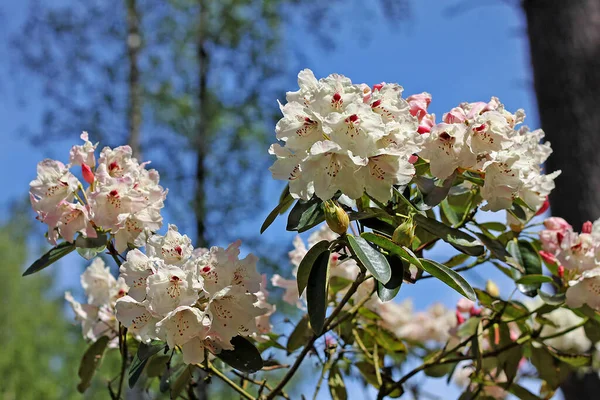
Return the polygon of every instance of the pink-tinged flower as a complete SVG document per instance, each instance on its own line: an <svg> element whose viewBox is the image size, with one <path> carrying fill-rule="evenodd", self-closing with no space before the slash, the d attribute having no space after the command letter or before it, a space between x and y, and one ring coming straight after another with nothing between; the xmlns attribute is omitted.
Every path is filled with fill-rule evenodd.
<svg viewBox="0 0 600 400"><path fill-rule="evenodd" d="M544 251L555 254L559 251L562 242L567 232L572 232L572 227L564 219L556 217L552 217L544 220L544 225L547 229L540 232L540 240Z"/></svg>
<svg viewBox="0 0 600 400"><path fill-rule="evenodd" d="M571 225L562 218L558 217L550 217L543 222L544 226L549 230L559 231L563 232L568 231L572 231L573 229Z"/></svg>
<svg viewBox="0 0 600 400"><path fill-rule="evenodd" d="M567 289L566 296L566 304L571 308L578 308L585 304L596 310L600 310L600 268L595 268L595 269L584 271L579 279L569 282L570 287Z"/></svg>
<svg viewBox="0 0 600 400"><path fill-rule="evenodd" d="M536 213L535 215L537 216L541 215L547 211L549 209L550 205L549 199L547 196L544 202L540 208Z"/></svg>
<svg viewBox="0 0 600 400"><path fill-rule="evenodd" d="M407 98L407 102L409 103L411 115L416 116L420 122L427 114L427 109L431 101L432 97L429 93L423 92L423 93L410 96Z"/></svg>
<svg viewBox="0 0 600 400"><path fill-rule="evenodd" d="M265 313L256 317L255 320L257 331L253 336L258 342L268 340L267 334L272 331L272 325L270 322L270 316L274 313L276 309L275 305L269 303L268 300L269 292L266 290L267 286L267 278L265 274L262 274L261 288L259 292L255 293L257 300L253 305L261 310Z"/></svg>
<svg viewBox="0 0 600 400"><path fill-rule="evenodd" d="M591 221L585 221L583 225L581 231L581 233L585 233L590 234L592 233L592 229L593 225Z"/></svg>
<svg viewBox="0 0 600 400"><path fill-rule="evenodd" d="M431 132L432 129L435 125L435 115L433 114L428 114L423 118L422 118L417 129L418 134L423 134Z"/></svg>
<svg viewBox="0 0 600 400"><path fill-rule="evenodd" d="M70 157L69 161L71 165L75 166L80 165L83 167L85 165L91 168L95 167L95 155L94 153L98 144L92 144L89 140L87 132L83 132L79 137L84 141L84 145L77 145L72 147L70 151Z"/></svg>
<svg viewBox="0 0 600 400"><path fill-rule="evenodd" d="M63 201L72 201L77 190L80 184L76 177L70 173L67 166L60 162L55 160L46 159L37 164L37 178L30 182L30 197L33 209L37 212L42 222L47 214L54 212L59 203Z"/></svg>
<svg viewBox="0 0 600 400"><path fill-rule="evenodd" d="M553 264L557 262L555 255L549 252L545 251L541 250L543 251L539 251L539 253L542 258L545 262L549 264Z"/></svg>
<svg viewBox="0 0 600 400"><path fill-rule="evenodd" d="M461 313L467 313L471 311L475 306L474 302L465 298L462 298L458 300L456 308Z"/></svg>
<svg viewBox="0 0 600 400"><path fill-rule="evenodd" d="M459 107L455 107L449 112L444 114L442 120L443 118L443 122L450 124L457 123L461 123L465 121L466 120L466 116L465 111L463 108Z"/></svg>
<svg viewBox="0 0 600 400"><path fill-rule="evenodd" d="M456 315L457 325L461 325L462 324L465 322L465 318L462 315L459 310L456 310Z"/></svg>

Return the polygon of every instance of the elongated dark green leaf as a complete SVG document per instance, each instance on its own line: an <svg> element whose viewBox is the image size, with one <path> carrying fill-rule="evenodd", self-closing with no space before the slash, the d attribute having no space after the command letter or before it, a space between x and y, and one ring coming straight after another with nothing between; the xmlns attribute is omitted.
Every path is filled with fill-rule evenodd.
<svg viewBox="0 0 600 400"><path fill-rule="evenodd" d="M27 276L40 271L46 268L73 251L76 247L73 243L63 242L53 248L46 253L40 258L33 263L23 274L23 276Z"/></svg>
<svg viewBox="0 0 600 400"><path fill-rule="evenodd" d="M330 242L325 240L319 242L310 248L302 260L298 268L297 275L297 279L298 293L300 297L305 290L309 277L310 273L315 262L319 256L323 253L327 252L327 257L329 257L329 253L328 249Z"/></svg>
<svg viewBox="0 0 600 400"><path fill-rule="evenodd" d="M410 249L400 246L393 242L389 238L369 232L366 232L360 235L362 238L368 241L397 256L411 264L421 267L419 260Z"/></svg>
<svg viewBox="0 0 600 400"><path fill-rule="evenodd" d="M477 256L483 254L484 248L478 240L465 232L450 227L443 223L431 218L428 218L419 214L415 214L413 218L416 223L430 233L436 236L450 244L458 250L466 254Z"/></svg>
<svg viewBox="0 0 600 400"><path fill-rule="evenodd" d="M542 262L538 252L534 248L531 243L523 240L513 240L507 243L507 250L515 261L523 268L524 274L522 274L518 271L513 271L513 278L517 281L526 275L542 275ZM517 284L518 289L524 294L530 297L534 297L537 293L537 290L541 288L541 283L532 283L528 284Z"/></svg>
<svg viewBox="0 0 600 400"><path fill-rule="evenodd" d="M422 267L426 272L440 280L462 295L471 300L476 301L476 296L474 290L462 276L453 270L435 261L426 259L420 259Z"/></svg>
<svg viewBox="0 0 600 400"><path fill-rule="evenodd" d="M310 323L314 333L318 335L322 332L326 314L328 295L328 283L329 251L320 254L315 261L309 275L306 288L307 294L307 306Z"/></svg>
<svg viewBox="0 0 600 400"><path fill-rule="evenodd" d="M79 369L78 374L80 382L77 386L77 390L82 394L89 387L93 376L96 370L100 364L109 340L108 336L102 336L87 349L82 358Z"/></svg>
<svg viewBox="0 0 600 400"><path fill-rule="evenodd" d="M496 239L488 237L487 235L481 233L473 232L477 237L488 249L494 257L502 261L506 261L510 254L506 250L501 242Z"/></svg>
<svg viewBox="0 0 600 400"><path fill-rule="evenodd" d="M292 196L288 193L280 202L269 214L266 218L261 227L260 232L261 234L273 223L277 216L281 214L292 204L294 200Z"/></svg>
<svg viewBox="0 0 600 400"><path fill-rule="evenodd" d="M391 268L387 260L381 253L370 246L366 240L361 237L355 237L351 235L347 235L348 242L353 252L366 269L373 275L376 280L385 284L389 282L391 278Z"/></svg>
<svg viewBox="0 0 600 400"><path fill-rule="evenodd" d="M497 222L484 222L484 223L477 224L481 227L492 231L503 232L507 229L505 225L501 223Z"/></svg>
<svg viewBox="0 0 600 400"><path fill-rule="evenodd" d="M263 362L260 353L252 343L242 336L236 336L230 341L234 348L233 350L223 350L216 356L232 367L242 372L252 373L260 370L263 366Z"/></svg>
<svg viewBox="0 0 600 400"><path fill-rule="evenodd" d="M130 366L129 371L129 375L128 384L131 389L135 384L139 378L149 358L153 355L164 349L167 345L163 342L158 341L154 341L148 344L144 343L140 343L138 350Z"/></svg>
<svg viewBox="0 0 600 400"><path fill-rule="evenodd" d="M440 183L428 178L422 177L416 177L415 181L419 189L423 196L423 202L416 207L422 210L428 209L436 206L447 197L450 189L451 188L456 176L456 171L453 174Z"/></svg>
<svg viewBox="0 0 600 400"><path fill-rule="evenodd" d="M175 380L171 379L170 390L170 399L174 400L179 398L179 396L188 383L193 377L192 372L193 365L187 365L179 375L177 376Z"/></svg>
<svg viewBox="0 0 600 400"><path fill-rule="evenodd" d="M308 201L299 200L289 213L286 230L293 231L303 232L317 225L325 220L324 213L322 207L322 202L318 197L314 197Z"/></svg>
<svg viewBox="0 0 600 400"><path fill-rule="evenodd" d="M391 261L389 265L395 264L395 268L392 268L392 275L390 280L388 283L384 284L380 282L377 282L377 294L381 301L386 302L392 300L398 293L400 289L401 285L403 281L404 271L403 265L401 259L393 257L395 260L390 260L388 257L388 261ZM396 259L398 263L393 263Z"/></svg>
<svg viewBox="0 0 600 400"><path fill-rule="evenodd" d="M311 331L309 328L309 320L308 315L304 315L302 319L298 323L290 335L286 346L288 354L293 352L301 347L307 340L311 335Z"/></svg>
<svg viewBox="0 0 600 400"><path fill-rule="evenodd" d="M531 274L533 275L526 275L516 281L516 283L526 285L534 284L549 283L553 282L552 278L548 276L535 274Z"/></svg>
<svg viewBox="0 0 600 400"><path fill-rule="evenodd" d="M528 390L521 386L513 382L510 383L506 382L507 383L502 383L498 385L506 390L521 400L541 400L541 398L535 395Z"/></svg>

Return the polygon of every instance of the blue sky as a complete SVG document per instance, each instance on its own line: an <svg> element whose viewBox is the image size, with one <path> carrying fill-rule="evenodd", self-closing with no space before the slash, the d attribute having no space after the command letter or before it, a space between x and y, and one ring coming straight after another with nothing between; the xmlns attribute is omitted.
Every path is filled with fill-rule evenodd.
<svg viewBox="0 0 600 400"><path fill-rule="evenodd" d="M485 6L466 7L451 16L446 12L451 5L466 2L445 0L412 0L412 18L392 24L377 10L371 19L358 23L362 17L360 8L356 6L338 9L339 26L335 35L336 45L335 49L323 49L300 23L287 28L285 39L293 46L301 47L307 56L305 64L294 64L289 73L290 90L295 90L295 76L300 68L312 68L318 78L335 72L348 76L355 82L378 83L383 81L400 83L405 89L405 95L426 91L434 95L430 110L440 117L442 113L465 101L487 101L492 96L497 96L511 110L524 107L528 115L526 123L533 128L539 126L532 86L524 19L519 9L512 8L499 1ZM4 10L4 24L0 23L0 87L0 119L3 123L0 132L0 188L0 207L6 208L9 201L25 197L28 182L35 177L35 165L41 158L57 155L67 156L70 145L78 139L79 132L73 132L71 142L56 143L50 148L36 147L18 132L20 127L39 128L44 104L39 82L34 79L22 80L16 83L11 79L12 68L9 64L8 36L23 20L29 2L11 2ZM425 308L434 301L442 301L452 307L458 298L457 294L440 283L429 280L416 286L404 286L398 298L412 297L417 309ZM283 233L285 224L281 218L267 232L269 240L279 239L282 246L291 246L292 233ZM262 220L276 203L281 185L268 182L273 194L272 200L256 221ZM427 380L428 391L449 394L445 389L445 381ZM483 283L476 275L470 275L474 283L479 285ZM27 104L21 104L18 100L21 96L27 98ZM66 276L64 264L60 269L62 276ZM364 0L368 4L378 4L373 0ZM452 388L452 399L457 392Z"/></svg>

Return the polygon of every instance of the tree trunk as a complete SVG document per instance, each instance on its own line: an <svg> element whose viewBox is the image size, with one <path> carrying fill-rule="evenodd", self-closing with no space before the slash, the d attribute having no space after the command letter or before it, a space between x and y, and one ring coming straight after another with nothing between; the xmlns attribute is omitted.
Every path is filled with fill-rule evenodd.
<svg viewBox="0 0 600 400"><path fill-rule="evenodd" d="M127 53L129 65L128 90L128 110L127 114L128 124L128 131L129 137L127 141L132 149L134 156L141 160L142 155L141 151L140 134L142 119L142 88L140 82L139 64L138 60L142 43L142 39L140 31L140 17L137 7L136 0L126 0L127 22Z"/></svg>
<svg viewBox="0 0 600 400"><path fill-rule="evenodd" d="M542 127L554 151L545 165L549 171L561 169L563 173L556 180L556 188L550 196L552 214L564 218L578 230L585 220L594 220L600 217L600 23L600 0L522 0L527 21L534 81ZM596 372L580 376L572 375L561 387L566 400L587 399L596 398L600 392L600 380Z"/></svg>
<svg viewBox="0 0 600 400"><path fill-rule="evenodd" d="M599 155L600 123L600 0L523 0L523 6L527 19L534 81L542 127L554 150L546 164L549 171L561 169L563 173L556 179L556 188L550 196L552 213L565 219L579 229L585 220L594 220L600 217L600 159Z"/></svg>
<svg viewBox="0 0 600 400"><path fill-rule="evenodd" d="M207 149L207 130L209 114L208 113L208 89L207 84L209 64L209 56L206 47L206 28L208 21L208 10L204 5L202 0L198 0L199 10L199 23L197 29L197 45L198 79L198 115L196 131L196 137L193 138L196 148L197 157L195 183L196 189L195 203L196 221L197 247L206 247L205 228L205 180L206 176L205 165Z"/></svg>

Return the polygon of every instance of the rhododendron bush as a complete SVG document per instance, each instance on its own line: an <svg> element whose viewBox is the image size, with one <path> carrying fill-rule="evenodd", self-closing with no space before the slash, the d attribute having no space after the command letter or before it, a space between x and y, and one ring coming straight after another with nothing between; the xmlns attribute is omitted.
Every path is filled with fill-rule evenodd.
<svg viewBox="0 0 600 400"><path fill-rule="evenodd" d="M287 93L275 131L277 140L269 149L275 160L270 169L275 179L288 181L279 201L260 229L261 233L278 217L287 213L287 231L310 232L307 243L301 236L294 238L289 267L270 277L257 272L257 257L251 254L242 257L240 240L226 247L194 248L191 239L171 224L163 228L162 210L168 193L160 184L158 172L135 159L129 146L98 149L85 132L71 151L68 164L48 159L38 163L37 178L30 183L30 198L38 220L47 225L47 239L54 247L28 268L24 275L34 274L74 251L91 262L80 278L86 298L79 302L69 292L65 295L90 347L81 359L78 389L85 392L106 351L120 352L121 367L107 385L111 399L123 398L126 386L170 393L171 398L192 398L200 380L220 379L246 399L290 398L285 387L309 355L319 367L314 386L299 388L307 397L327 386L332 399L347 399L347 383L370 385L373 398L399 397L409 392L418 397L421 390L414 376L443 378L462 389L461 399L517 397L523 399L551 398L568 374L588 371L600 362L594 345L600 340L600 222L583 224L579 232L559 217L548 218L541 227L531 219L549 209L547 198L560 171L546 173L542 165L552 151L541 130L530 131L523 123L524 111L508 111L497 97L486 102L462 103L438 118L427 110L433 98L427 92L403 97L403 88L395 83L357 84L336 73L318 81L309 69L298 75L299 90ZM426 278L453 289L462 297L455 307L446 308L431 294L432 305L425 311L414 311L410 300L394 300L404 285L419 285ZM283 300L301 311L292 329L271 326L270 318L276 310L267 286L283 288ZM481 271L497 269L514 282L503 297L492 280L485 287L473 288L462 272L482 266ZM110 261L118 276L111 275Z"/></svg>

